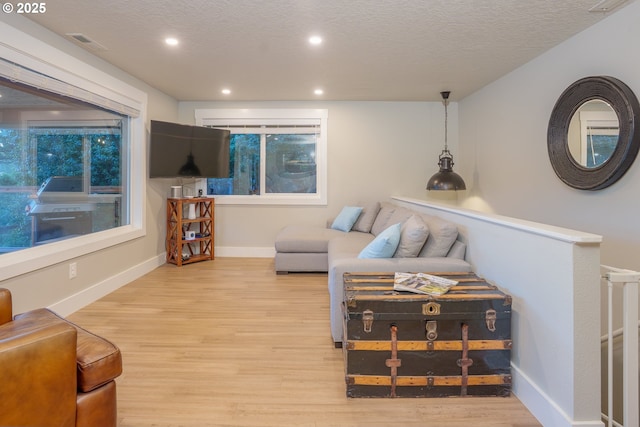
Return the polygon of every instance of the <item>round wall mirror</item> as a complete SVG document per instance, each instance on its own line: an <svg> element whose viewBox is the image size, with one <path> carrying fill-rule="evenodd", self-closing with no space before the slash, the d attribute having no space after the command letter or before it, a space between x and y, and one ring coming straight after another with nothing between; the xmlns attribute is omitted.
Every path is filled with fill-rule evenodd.
<svg viewBox="0 0 640 427"><path fill-rule="evenodd" d="M640 104L631 89L618 79L606 76L596 76L581 79L569 86L561 95L553 109L548 128L548 150L551 163L557 176L568 185L574 188L586 190L596 190L608 187L622 177L632 164L640 147L640 130L637 122L640 112Z"/></svg>
<svg viewBox="0 0 640 427"><path fill-rule="evenodd" d="M616 114L612 107L605 101L598 99L588 101L581 105L573 115L569 124L567 145L570 153L575 161L580 165L587 168L596 168L610 159L617 145L619 136L619 122Z"/></svg>

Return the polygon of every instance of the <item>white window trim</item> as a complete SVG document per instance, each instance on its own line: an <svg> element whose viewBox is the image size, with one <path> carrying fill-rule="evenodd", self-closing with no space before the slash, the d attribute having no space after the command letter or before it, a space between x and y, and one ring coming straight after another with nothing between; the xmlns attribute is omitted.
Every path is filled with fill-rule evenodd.
<svg viewBox="0 0 640 427"><path fill-rule="evenodd" d="M4 39L0 43L0 58L10 61L78 88L87 93L95 93L102 101L111 99L115 104L139 113L137 117L131 117L128 132L130 146L128 168L128 181L121 184L129 190L129 225L119 227L40 246L0 255L0 281L75 258L141 237L146 234L145 214L146 204L146 134L145 127L147 111L147 95L143 92L21 31L1 21L0 30Z"/></svg>
<svg viewBox="0 0 640 427"><path fill-rule="evenodd" d="M279 123L285 126L297 122L304 123L305 119L320 120L320 132L316 149L317 179L315 194L272 194L250 195L224 195L216 196L216 205L327 205L327 132L328 110L324 109L195 109L195 121L197 126L206 126L227 119L235 121L241 121L249 125L254 124ZM201 179L197 184L197 188L206 189L206 179Z"/></svg>
<svg viewBox="0 0 640 427"><path fill-rule="evenodd" d="M604 135L617 135L619 132L619 128L618 117L614 111L580 111L580 130L581 140L580 157L581 165L587 165L588 163L587 156L588 158L589 136L591 134Z"/></svg>

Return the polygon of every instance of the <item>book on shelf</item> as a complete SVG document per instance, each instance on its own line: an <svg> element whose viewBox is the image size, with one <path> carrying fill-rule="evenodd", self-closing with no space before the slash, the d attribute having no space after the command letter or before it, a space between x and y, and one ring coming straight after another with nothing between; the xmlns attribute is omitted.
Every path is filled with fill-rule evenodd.
<svg viewBox="0 0 640 427"><path fill-rule="evenodd" d="M394 290L411 292L419 294L432 295L436 296L441 295L449 291L450 288L458 284L457 281L438 276L431 275L426 273L412 273L396 272L394 276Z"/></svg>

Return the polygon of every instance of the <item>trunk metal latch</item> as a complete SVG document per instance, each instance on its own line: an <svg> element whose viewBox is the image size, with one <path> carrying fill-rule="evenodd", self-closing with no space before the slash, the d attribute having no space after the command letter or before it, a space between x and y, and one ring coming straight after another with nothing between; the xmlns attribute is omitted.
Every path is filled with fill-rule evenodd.
<svg viewBox="0 0 640 427"><path fill-rule="evenodd" d="M437 330L437 321L433 320L431 321L427 321L426 324L426 338L428 341L432 341L436 340L438 335Z"/></svg>
<svg viewBox="0 0 640 427"><path fill-rule="evenodd" d="M362 313L362 317L364 332L367 333L371 333L372 329L372 326L374 318L374 312L371 310L364 310Z"/></svg>
<svg viewBox="0 0 640 427"><path fill-rule="evenodd" d="M485 316L486 323L487 329L491 332L495 332L496 328L495 324L496 322L497 315L495 310L491 309L490 309L486 311Z"/></svg>

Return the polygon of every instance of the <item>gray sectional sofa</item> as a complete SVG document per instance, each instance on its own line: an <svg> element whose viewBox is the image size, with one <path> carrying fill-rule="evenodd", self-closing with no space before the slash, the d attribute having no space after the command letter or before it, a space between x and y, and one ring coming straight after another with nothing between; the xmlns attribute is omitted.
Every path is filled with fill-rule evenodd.
<svg viewBox="0 0 640 427"><path fill-rule="evenodd" d="M331 228L335 223L325 226L311 226L291 225L284 228L276 235L275 246L275 269L278 274L285 274L289 272L328 272L328 286L330 297L330 313L331 333L336 346L342 345L342 329L343 273L348 272L438 272L453 271L457 272L472 271L472 265L465 260L466 244L464 237L455 224L434 216L423 214L388 202L361 204L362 210L353 226L347 232ZM397 223L401 224L401 231L396 251L391 257L377 258L359 258L364 249L386 230Z"/></svg>

